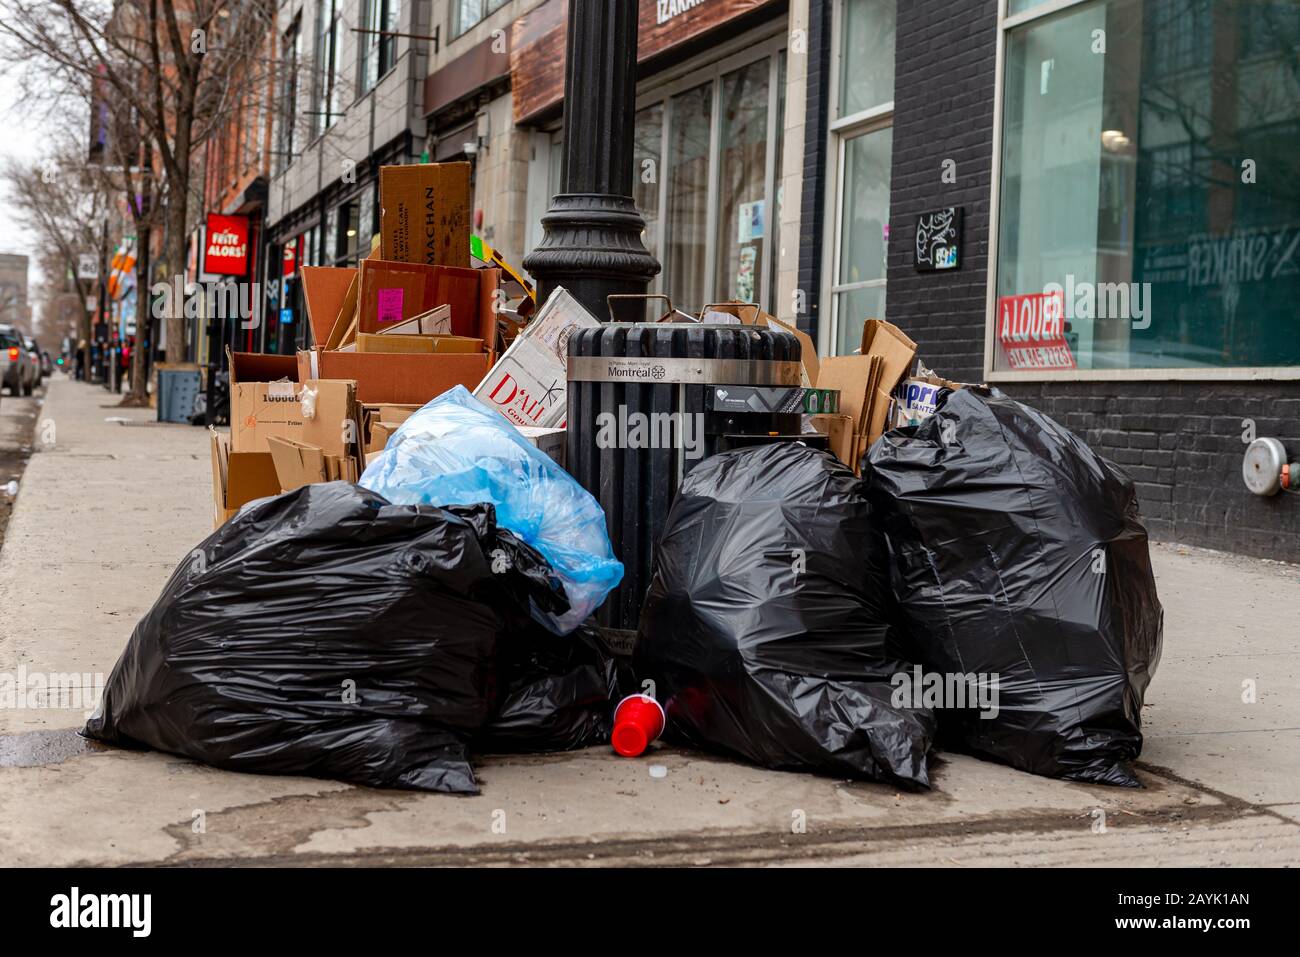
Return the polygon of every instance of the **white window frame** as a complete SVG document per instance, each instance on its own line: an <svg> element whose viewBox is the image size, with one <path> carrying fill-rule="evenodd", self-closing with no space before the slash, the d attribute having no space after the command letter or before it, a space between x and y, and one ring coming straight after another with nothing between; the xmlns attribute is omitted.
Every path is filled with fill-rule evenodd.
<svg viewBox="0 0 1300 957"><path fill-rule="evenodd" d="M1003 131L1004 63L1008 32L1023 25L1077 6L1101 2L1105 0L1047 0L1021 13L1008 15L1009 0L998 0L998 23L995 74L993 147L990 192L986 302L984 333L984 379L991 382L1145 381L1156 380L1226 381L1235 380L1300 380L1300 366L1208 367L1170 367L1126 369L1059 370L994 370L996 346L996 314L1001 167Z"/></svg>
<svg viewBox="0 0 1300 957"><path fill-rule="evenodd" d="M842 214L844 156L847 141L862 135L892 128L894 121L894 99L845 117L838 117L840 92L841 38L843 27L843 0L837 0L833 6L828 93L828 128L825 150L827 159L826 180L832 187L825 191L822 248L830 253L823 256L821 270L821 314L818 320L818 352L822 355L835 355L839 329L838 294L864 288L887 288L887 275L879 279L842 283L838 281L842 234Z"/></svg>

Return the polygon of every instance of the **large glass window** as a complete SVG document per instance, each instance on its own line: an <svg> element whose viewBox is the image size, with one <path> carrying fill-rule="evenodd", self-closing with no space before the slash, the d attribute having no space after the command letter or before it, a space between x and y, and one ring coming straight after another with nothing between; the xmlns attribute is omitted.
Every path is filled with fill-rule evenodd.
<svg viewBox="0 0 1300 957"><path fill-rule="evenodd" d="M341 113L341 99L336 68L341 26L337 0L321 0L317 7L316 36L313 76L312 110L313 128L318 136L330 127Z"/></svg>
<svg viewBox="0 0 1300 957"><path fill-rule="evenodd" d="M659 171L662 165L662 146L664 103L657 103L637 112L635 119L634 139L635 143L634 200L646 223L643 240L648 251L662 261L662 252L659 247L660 237L660 182Z"/></svg>
<svg viewBox="0 0 1300 957"><path fill-rule="evenodd" d="M890 226L889 211L896 12L896 0L843 0L837 14L838 87L832 120L831 154L836 164L833 258L829 265L831 299L829 345L834 354L852 353L859 347L866 318L886 318L886 260Z"/></svg>
<svg viewBox="0 0 1300 957"><path fill-rule="evenodd" d="M716 290L723 298L757 302L762 287L763 249L767 227L766 191L770 64L764 60L749 64L723 77L721 92L721 123L717 241L718 268Z"/></svg>
<svg viewBox="0 0 1300 957"><path fill-rule="evenodd" d="M713 85L709 82L671 98L672 122L669 134L667 208L666 256L663 263L669 296L680 309L698 310L714 296L708 291L706 273L709 244L707 228L710 185L710 144Z"/></svg>
<svg viewBox="0 0 1300 957"><path fill-rule="evenodd" d="M1030 20L1006 30L993 333L993 371L1030 371L1263 367L1300 365L1300 337L1295 333L1296 302L1300 300L1300 7L1294 0L1097 0Z"/></svg>
<svg viewBox="0 0 1300 957"><path fill-rule="evenodd" d="M358 33L358 93L363 94L372 89L380 77L384 76L395 63L396 42L400 10L400 0L362 0L362 18L365 31Z"/></svg>
<svg viewBox="0 0 1300 957"><path fill-rule="evenodd" d="M752 52L730 57L664 88L661 94L644 96L636 125L636 203L647 223L646 243L664 267L653 291L666 292L679 310L696 313L707 303L734 299L759 303L766 311L777 312L771 278L775 268L774 229L783 121L781 117L784 51L771 39Z"/></svg>
<svg viewBox="0 0 1300 957"><path fill-rule="evenodd" d="M495 11L504 5L508 0L452 0L452 39L461 35L479 22L490 13Z"/></svg>
<svg viewBox="0 0 1300 957"><path fill-rule="evenodd" d="M276 170L281 171L292 163L297 140L295 132L299 116L298 75L301 53L301 15L298 15L283 36L281 59L280 94L278 124L278 148L276 152Z"/></svg>

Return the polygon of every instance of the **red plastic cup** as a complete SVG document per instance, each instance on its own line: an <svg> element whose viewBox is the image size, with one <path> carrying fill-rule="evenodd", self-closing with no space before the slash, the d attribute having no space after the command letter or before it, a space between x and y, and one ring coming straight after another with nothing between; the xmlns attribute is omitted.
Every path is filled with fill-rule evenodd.
<svg viewBox="0 0 1300 957"><path fill-rule="evenodd" d="M663 731L666 719L664 709L655 698L644 694L634 694L623 699L616 707L611 742L616 752L622 756L635 757L644 753L647 748Z"/></svg>

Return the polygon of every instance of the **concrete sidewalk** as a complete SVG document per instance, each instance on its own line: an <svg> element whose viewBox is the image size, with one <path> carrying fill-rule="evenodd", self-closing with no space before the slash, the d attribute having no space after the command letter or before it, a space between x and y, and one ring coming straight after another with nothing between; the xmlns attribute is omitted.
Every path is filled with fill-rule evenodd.
<svg viewBox="0 0 1300 957"><path fill-rule="evenodd" d="M477 765L484 791L477 798L372 790L331 781L232 774L164 754L119 752L80 740L81 708L0 710L0 864L38 865L151 863L648 864L768 863L1018 865L1300 864L1300 654L1294 634L1295 609L1300 608L1300 568L1161 544L1152 549L1166 618L1165 653L1145 709L1147 743L1139 769L1147 789L1134 791L1056 782L958 755L935 756L932 792L912 796L878 785L760 770L735 762L665 747L642 761L619 760L604 748L554 756L485 758ZM172 569L210 530L212 512L207 437L202 429L151 423L152 413L119 411L106 391L59 378L51 384L43 413L56 427L54 448L38 448L27 467L0 560L0 672L109 672L137 620L152 603ZM1243 703L1243 682L1255 682L1256 703Z"/></svg>

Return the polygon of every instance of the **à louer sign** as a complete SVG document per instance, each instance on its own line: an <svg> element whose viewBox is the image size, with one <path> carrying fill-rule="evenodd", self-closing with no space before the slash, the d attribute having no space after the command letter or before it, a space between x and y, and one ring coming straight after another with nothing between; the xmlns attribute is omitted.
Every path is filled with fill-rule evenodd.
<svg viewBox="0 0 1300 957"><path fill-rule="evenodd" d="M209 214L207 220L204 261L204 272L217 275L243 276L247 273L248 253L249 221L247 217Z"/></svg>

